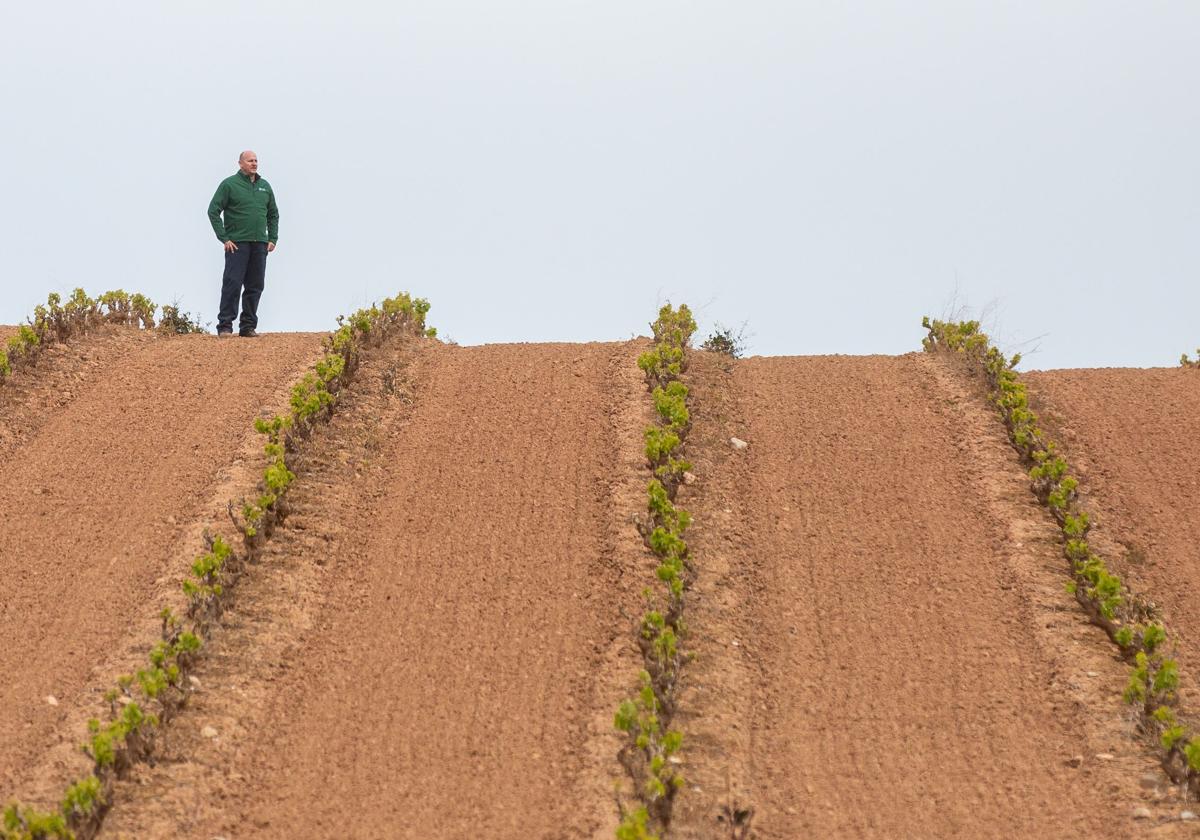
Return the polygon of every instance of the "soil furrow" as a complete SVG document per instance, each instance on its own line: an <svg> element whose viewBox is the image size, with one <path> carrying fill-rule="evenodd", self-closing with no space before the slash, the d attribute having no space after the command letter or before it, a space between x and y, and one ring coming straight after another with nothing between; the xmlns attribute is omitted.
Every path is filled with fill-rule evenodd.
<svg viewBox="0 0 1200 840"><path fill-rule="evenodd" d="M750 359L723 375L696 365L694 376L725 382L729 398L706 399L704 381L694 382L698 482L683 501L697 513L693 536L700 564L715 564L715 587L698 593L691 624L699 656L680 706L690 715L689 792L677 814L678 837L731 836L716 820L724 805L753 806L756 837L1125 837L1135 832L1136 776L1150 762L1121 728L1119 669L1105 657L1104 641L1073 612L1069 596L1054 593L1055 564L1062 562L1052 527L1033 507L1014 458L1007 456L983 405L959 392L921 356ZM750 441L745 452L732 452L730 435ZM1095 689L1083 686L1087 668L1094 668ZM1082 660L1059 650L1078 642Z"/></svg>
<svg viewBox="0 0 1200 840"><path fill-rule="evenodd" d="M293 501L297 511L274 539L230 615L231 626L215 637L191 708L168 738L166 764L140 772L124 789L105 826L105 836L610 837L616 814L609 791L619 772L611 719L636 655L631 636L629 581L647 574L629 567L640 554L629 501L637 498L639 431L627 408L645 395L634 363L638 346L628 345L523 345L465 348L430 345L414 357L390 362L406 369L402 398L356 392L302 470ZM355 391L379 374L364 370Z"/></svg>
<svg viewBox="0 0 1200 840"><path fill-rule="evenodd" d="M125 644L130 627L144 617L164 578L181 573L178 557L189 553L179 540L196 537L186 524L198 516L222 470L235 459L260 409L319 352L321 335L272 335L255 342L221 342L210 336L165 337L137 334L102 338L101 365L87 366L75 379L71 397L26 422L7 438L0 501L6 524L0 531L0 742L0 791L29 797L30 772L48 749L82 738L83 730L66 731L66 722L91 705L92 676L100 664ZM19 403L16 412L26 416L34 406ZM31 381L26 396L39 392ZM71 376L66 367L51 374Z"/></svg>

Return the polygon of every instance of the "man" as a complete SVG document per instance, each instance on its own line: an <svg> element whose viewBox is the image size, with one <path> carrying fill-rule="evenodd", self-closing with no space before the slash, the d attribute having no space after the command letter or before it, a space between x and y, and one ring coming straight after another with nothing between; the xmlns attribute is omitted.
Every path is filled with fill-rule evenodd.
<svg viewBox="0 0 1200 840"><path fill-rule="evenodd" d="M223 244L225 252L225 263L217 324L218 336L232 336L233 321L238 312L238 298L241 294L241 315L239 323L239 336L256 337L257 308L264 286L267 254L274 250L278 239L278 211L272 188L257 172L258 164L256 152L244 150L238 160L239 171L221 182L209 205L208 214L214 233Z"/></svg>

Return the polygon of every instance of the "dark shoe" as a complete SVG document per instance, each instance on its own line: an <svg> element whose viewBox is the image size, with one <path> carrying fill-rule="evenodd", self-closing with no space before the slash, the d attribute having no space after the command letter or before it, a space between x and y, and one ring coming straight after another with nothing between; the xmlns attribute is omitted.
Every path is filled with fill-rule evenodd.
<svg viewBox="0 0 1200 840"><path fill-rule="evenodd" d="M253 329L249 329L247 330L241 330L239 333L240 337L247 338L251 338L258 337L257 332Z"/></svg>
<svg viewBox="0 0 1200 840"><path fill-rule="evenodd" d="M232 336L232 328L218 328L217 332L217 336L221 338L228 337Z"/></svg>

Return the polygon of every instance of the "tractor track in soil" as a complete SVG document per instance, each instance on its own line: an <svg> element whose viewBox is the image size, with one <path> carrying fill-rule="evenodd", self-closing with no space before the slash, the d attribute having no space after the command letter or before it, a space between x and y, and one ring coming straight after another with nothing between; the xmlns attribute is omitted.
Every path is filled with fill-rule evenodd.
<svg viewBox="0 0 1200 840"><path fill-rule="evenodd" d="M162 336L117 327L50 349L34 368L27 369L0 388L0 510L5 511L0 546L0 800L16 795L27 801L51 801L88 766L77 747L100 693L155 640L155 615L200 547L198 522L216 519L216 499L237 478L250 479L239 456L256 443L252 425L262 408L286 403L286 388L320 353L321 334L271 334L253 342L219 341L215 336Z"/></svg>
<svg viewBox="0 0 1200 840"><path fill-rule="evenodd" d="M646 504L640 437L648 400L635 361L642 342L619 344L452 347L428 344L368 360L339 411L299 464L291 515L269 544L261 563L239 589L225 628L213 637L189 710L170 727L160 766L139 768L119 789L102 837L610 837L616 821L611 784L621 776L611 713L635 681L640 656L631 636L639 594L653 570L630 519Z"/></svg>

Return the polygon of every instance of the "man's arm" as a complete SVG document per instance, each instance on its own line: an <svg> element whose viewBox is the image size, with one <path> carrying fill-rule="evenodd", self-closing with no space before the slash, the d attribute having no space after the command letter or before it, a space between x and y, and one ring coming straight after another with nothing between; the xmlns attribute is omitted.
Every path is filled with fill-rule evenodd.
<svg viewBox="0 0 1200 840"><path fill-rule="evenodd" d="M221 215L228 203L228 191L223 181L218 187L208 207L208 216L213 230L218 240L224 243L229 241Z"/></svg>
<svg viewBox="0 0 1200 840"><path fill-rule="evenodd" d="M278 236L278 227L279 215L274 193L272 189L268 196L267 213L268 240L271 245L277 244Z"/></svg>

